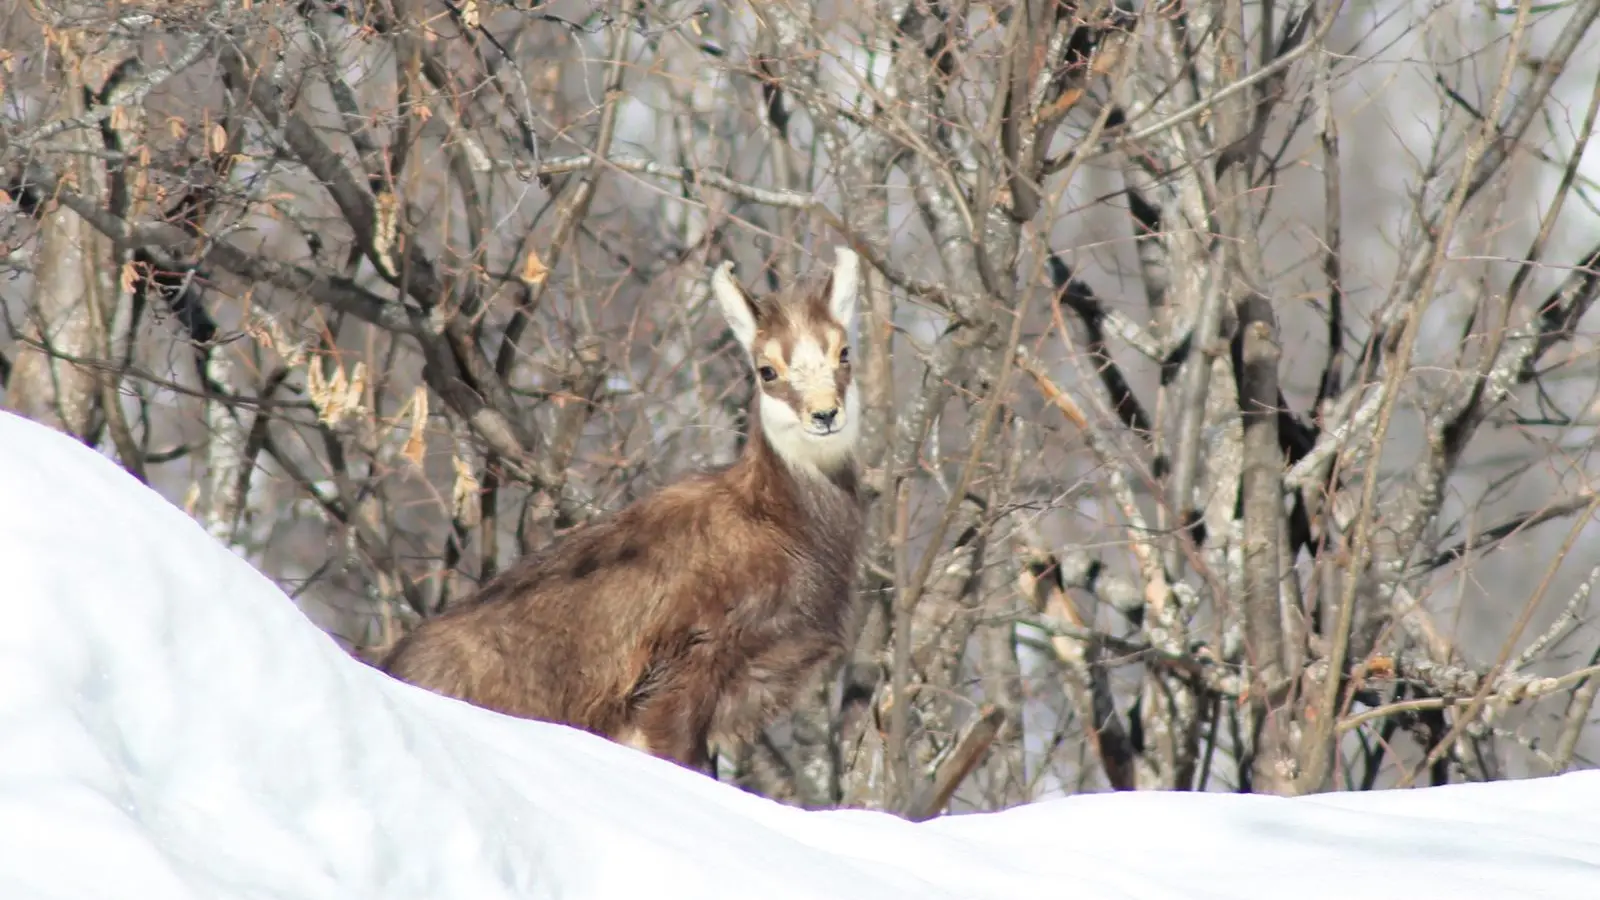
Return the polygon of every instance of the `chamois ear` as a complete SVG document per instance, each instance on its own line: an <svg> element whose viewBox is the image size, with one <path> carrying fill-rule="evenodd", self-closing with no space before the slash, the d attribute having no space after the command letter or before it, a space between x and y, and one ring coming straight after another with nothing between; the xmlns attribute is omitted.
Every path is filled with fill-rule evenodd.
<svg viewBox="0 0 1600 900"><path fill-rule="evenodd" d="M727 323L742 346L748 350L752 347L757 329L755 304L731 275L733 261L725 261L714 270L711 280L713 291Z"/></svg>
<svg viewBox="0 0 1600 900"><path fill-rule="evenodd" d="M831 287L829 299L829 310L838 322L846 326L850 325L855 314L860 282L860 267L858 255L847 247L839 245L835 247L836 262L831 277Z"/></svg>

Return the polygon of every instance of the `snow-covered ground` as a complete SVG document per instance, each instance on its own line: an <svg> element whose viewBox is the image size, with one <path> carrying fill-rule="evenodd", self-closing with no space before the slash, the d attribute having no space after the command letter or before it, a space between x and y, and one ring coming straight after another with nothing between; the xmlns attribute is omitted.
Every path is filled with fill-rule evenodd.
<svg viewBox="0 0 1600 900"><path fill-rule="evenodd" d="M1250 796L1158 794L1078 796L989 815L951 817L919 825L866 812L807 812L783 807L571 729L497 716L399 684L349 658L270 582L214 541L178 509L87 448L44 428L0 412L0 899L201 898L773 898L1338 898L1375 894L1409 898L1600 898L1600 772L1514 783L1288 800Z"/></svg>

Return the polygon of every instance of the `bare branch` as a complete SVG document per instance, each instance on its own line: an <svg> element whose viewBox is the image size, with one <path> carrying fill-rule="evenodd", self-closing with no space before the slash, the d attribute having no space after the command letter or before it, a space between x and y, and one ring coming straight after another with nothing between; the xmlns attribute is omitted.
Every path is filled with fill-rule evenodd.
<svg viewBox="0 0 1600 900"><path fill-rule="evenodd" d="M536 167L525 168L512 163L512 170L525 179L594 170L598 160L600 166L626 172L663 178L687 185L704 185L754 203L788 209L809 210L820 202L817 196L793 191L767 189L738 182L720 173L670 165L654 160L628 156L613 156L597 157L591 154L546 159Z"/></svg>
<svg viewBox="0 0 1600 900"><path fill-rule="evenodd" d="M965 728L948 755L941 761L930 780L919 791L907 808L904 817L913 822L925 821L938 815L948 804L955 791L980 763L1006 721L1006 714L1003 709L991 706L980 710L978 716Z"/></svg>

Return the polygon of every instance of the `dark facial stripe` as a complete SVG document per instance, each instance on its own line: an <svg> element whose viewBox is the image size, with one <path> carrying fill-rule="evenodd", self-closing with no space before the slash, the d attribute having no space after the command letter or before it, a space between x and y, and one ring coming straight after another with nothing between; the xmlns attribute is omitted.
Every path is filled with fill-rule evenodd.
<svg viewBox="0 0 1600 900"><path fill-rule="evenodd" d="M762 390L765 397L782 403L799 413L801 409L801 399L798 393L786 379L780 379L769 384L762 384Z"/></svg>
<svg viewBox="0 0 1600 900"><path fill-rule="evenodd" d="M831 271L821 285L809 291L764 297L751 303L757 311L757 332L754 343L757 368L770 365L780 376L772 383L756 380L764 397L783 403L798 413L803 413L800 394L787 382L788 364L802 334L817 336L830 362L838 362L838 351L848 343L847 331L832 316L829 305L833 277ZM854 375L849 362L836 366L833 375L834 386L841 403Z"/></svg>

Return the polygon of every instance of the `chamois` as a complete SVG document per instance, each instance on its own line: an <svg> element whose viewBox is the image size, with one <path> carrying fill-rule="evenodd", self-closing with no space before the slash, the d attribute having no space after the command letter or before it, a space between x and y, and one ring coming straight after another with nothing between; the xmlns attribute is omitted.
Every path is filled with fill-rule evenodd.
<svg viewBox="0 0 1600 900"><path fill-rule="evenodd" d="M720 469L688 476L612 514L593 520L513 564L468 599L410 631L381 664L390 676L504 714L568 724L709 774L712 746L727 749L748 740L789 702L807 677L843 650L850 613L852 577L863 525L856 460L860 412L849 356L848 330L854 321L860 278L858 257L838 246L834 268L820 287L755 298L739 286L725 261L711 276L712 293L758 379L748 416L748 439L739 459Z"/></svg>

